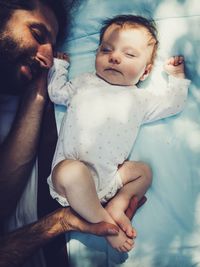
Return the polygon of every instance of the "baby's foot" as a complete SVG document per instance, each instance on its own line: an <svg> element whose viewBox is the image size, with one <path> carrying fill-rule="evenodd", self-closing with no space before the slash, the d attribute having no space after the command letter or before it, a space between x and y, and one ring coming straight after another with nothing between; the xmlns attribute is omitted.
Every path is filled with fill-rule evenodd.
<svg viewBox="0 0 200 267"><path fill-rule="evenodd" d="M135 238L136 236L136 230L133 228L130 220L126 215L123 210L119 210L119 209L116 205L112 205L110 202L106 208L107 211L118 225L124 232L127 236L129 238Z"/></svg>
<svg viewBox="0 0 200 267"><path fill-rule="evenodd" d="M106 238L107 240L113 248L117 249L120 252L126 252L130 251L133 247L134 243L133 239L127 237L127 236L124 232L120 230L118 235L116 236L107 236Z"/></svg>

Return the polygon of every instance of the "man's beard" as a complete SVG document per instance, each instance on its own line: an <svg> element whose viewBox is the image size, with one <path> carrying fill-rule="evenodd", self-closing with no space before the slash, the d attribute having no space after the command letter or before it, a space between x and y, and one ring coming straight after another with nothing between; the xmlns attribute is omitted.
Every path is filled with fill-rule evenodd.
<svg viewBox="0 0 200 267"><path fill-rule="evenodd" d="M3 93L17 95L22 94L28 85L29 87L29 83L34 81L39 75L41 71L41 68L39 62L35 60L35 55L36 53L34 49L30 48L21 48L15 40L8 36L0 38L0 93ZM29 68L31 75L31 79L29 79L25 76L20 74L19 69L23 65Z"/></svg>

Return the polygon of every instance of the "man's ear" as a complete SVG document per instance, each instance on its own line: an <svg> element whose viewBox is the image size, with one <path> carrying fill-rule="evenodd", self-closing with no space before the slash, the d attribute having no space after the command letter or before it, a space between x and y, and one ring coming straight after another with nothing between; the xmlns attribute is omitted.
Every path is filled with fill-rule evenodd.
<svg viewBox="0 0 200 267"><path fill-rule="evenodd" d="M153 65L151 63L147 65L143 74L140 78L140 81L144 81L149 75L152 69Z"/></svg>

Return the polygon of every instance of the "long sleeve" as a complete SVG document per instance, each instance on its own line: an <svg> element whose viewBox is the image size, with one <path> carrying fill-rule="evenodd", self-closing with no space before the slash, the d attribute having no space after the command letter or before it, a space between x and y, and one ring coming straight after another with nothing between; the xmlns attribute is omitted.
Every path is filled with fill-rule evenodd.
<svg viewBox="0 0 200 267"><path fill-rule="evenodd" d="M143 123L147 123L174 115L180 112L184 109L186 103L189 85L190 85L190 80L177 78L169 75L168 80L167 88L160 90L156 90L154 87L154 90L142 90L140 99L142 108L141 112L142 112L144 116L143 119Z"/></svg>
<svg viewBox="0 0 200 267"><path fill-rule="evenodd" d="M63 106L68 106L69 102L71 98L74 94L76 90L72 85L72 83L68 80L67 75L68 77L68 69L69 63L66 61L59 59L54 58L54 63L50 70L49 69L48 80L48 90L49 96L52 102L56 104L65 105Z"/></svg>

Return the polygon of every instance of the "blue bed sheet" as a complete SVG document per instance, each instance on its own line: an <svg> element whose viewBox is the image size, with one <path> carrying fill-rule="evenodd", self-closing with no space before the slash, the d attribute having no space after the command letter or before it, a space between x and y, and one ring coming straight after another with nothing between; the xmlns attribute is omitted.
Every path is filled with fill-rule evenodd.
<svg viewBox="0 0 200 267"><path fill-rule="evenodd" d="M94 64L95 52L98 44L99 30L103 19L119 14L137 14L152 17L156 20L159 32L160 46L154 70L148 82L143 85L147 87L152 86L162 90L166 78L162 71L162 62L172 54L181 54L185 56L187 77L192 81L190 88L187 104L185 109L181 114L146 125L141 128L139 135L130 155L130 160L144 160L151 165L154 173L152 186L146 194L148 201L137 213L132 222L138 233L134 249L127 253L119 253L113 250L106 242L104 238L75 232L66 235L70 266L99 267L110 267L114 266L133 267L200 267L200 61L199 57L200 53L200 6L198 0L118 0L82 0L79 8L75 10L73 15L74 19L69 39L65 43L62 49L68 52L71 60L70 77L74 77L79 74L86 71L94 71ZM56 110L57 121L59 127L64 110L57 105Z"/></svg>

